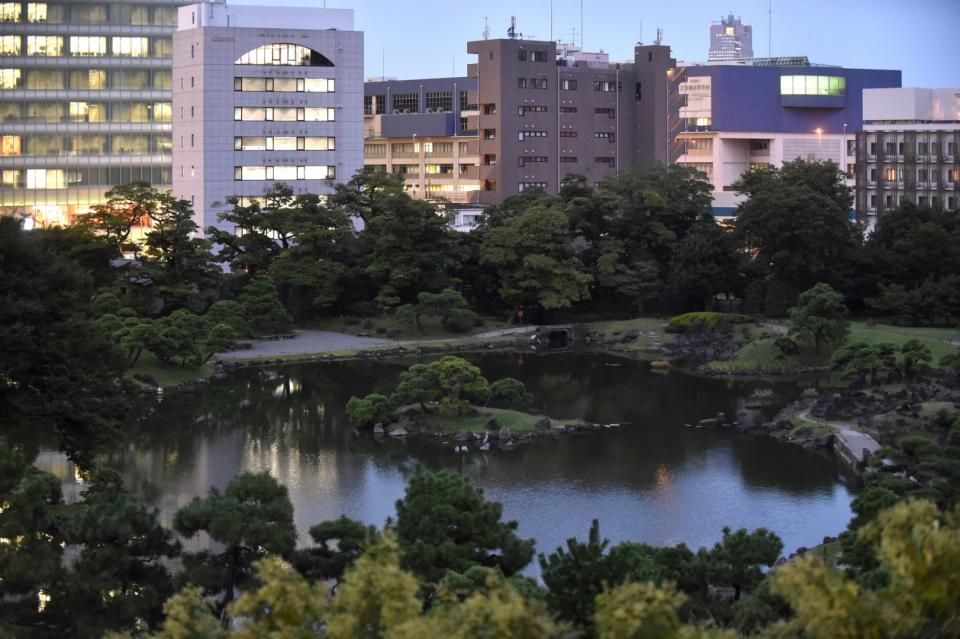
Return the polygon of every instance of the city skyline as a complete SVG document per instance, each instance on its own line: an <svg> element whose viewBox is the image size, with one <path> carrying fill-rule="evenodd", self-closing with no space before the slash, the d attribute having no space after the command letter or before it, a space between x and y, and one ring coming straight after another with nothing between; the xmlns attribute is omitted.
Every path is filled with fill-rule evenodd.
<svg viewBox="0 0 960 639"><path fill-rule="evenodd" d="M813 0L800 4L773 0L773 56L807 56L811 62L855 68L902 69L905 87L960 87L960 67L945 63L958 57L960 46L953 31L960 22L960 3L955 0L924 0L908 5L891 1L842 3ZM493 0L476 7L424 0L416 5L417 11L384 11L382 5L372 0L327 0L326 7L355 9L357 28L365 32L365 74L369 77L382 75L400 79L462 75L471 57L466 52L466 41L481 39L485 16L489 23L491 38L505 38L512 14L517 17L518 31L528 38L550 40L550 0L522 4ZM654 42L658 26L664 30L663 44L670 45L676 58L683 61L706 61L709 47L709 25L730 13L754 27L754 55L765 58L768 52L768 0L741 0L736 3L720 3L710 0L690 0L680 12L675 5L638 6L626 0L609 0L583 3L584 49L606 51L612 60L630 60L634 44L640 40L647 45ZM580 41L580 0L553 0L553 40L571 40L574 28ZM241 0L233 4L317 6L309 0ZM906 32L903 25L923 25Z"/></svg>

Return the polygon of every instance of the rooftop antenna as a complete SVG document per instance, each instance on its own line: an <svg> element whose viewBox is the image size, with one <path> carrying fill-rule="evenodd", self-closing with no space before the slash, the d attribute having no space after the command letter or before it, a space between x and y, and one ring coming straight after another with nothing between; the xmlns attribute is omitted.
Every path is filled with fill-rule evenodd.
<svg viewBox="0 0 960 639"><path fill-rule="evenodd" d="M580 31L581 35L581 41L580 46L581 50L584 50L584 46L583 37L584 33L583 2L582 0L580 2L580 19L581 27Z"/></svg>
<svg viewBox="0 0 960 639"><path fill-rule="evenodd" d="M769 0L768 11L768 57L772 57L772 0Z"/></svg>
<svg viewBox="0 0 960 639"><path fill-rule="evenodd" d="M517 39L516 22L516 17L511 15L511 22L510 26L507 31L508 39Z"/></svg>
<svg viewBox="0 0 960 639"><path fill-rule="evenodd" d="M638 44L642 45L643 43L643 23L641 19L640 21L640 37L638 43Z"/></svg>
<svg viewBox="0 0 960 639"><path fill-rule="evenodd" d="M663 30L661 27L657 27L656 34L656 39L654 43L656 46L660 46L662 44L663 34Z"/></svg>
<svg viewBox="0 0 960 639"><path fill-rule="evenodd" d="M487 17L485 15L484 22L484 28L482 32L483 39L488 40L491 33Z"/></svg>

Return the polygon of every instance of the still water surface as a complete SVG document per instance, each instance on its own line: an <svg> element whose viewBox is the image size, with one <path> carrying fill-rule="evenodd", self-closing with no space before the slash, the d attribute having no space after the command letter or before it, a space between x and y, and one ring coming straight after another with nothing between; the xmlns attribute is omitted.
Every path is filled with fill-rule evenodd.
<svg viewBox="0 0 960 639"><path fill-rule="evenodd" d="M350 395L391 391L408 362L341 362L244 371L192 394L169 395L149 406L129 437L110 457L109 463L122 471L133 491L159 508L167 526L176 510L213 486L223 488L237 473L268 471L289 488L301 543L308 542L308 527L343 514L380 526L394 512L394 503L402 495L407 477L416 464L461 471L504 507L505 517L518 520L520 534L536 539L538 551L550 551L571 536L585 537L592 518L599 518L603 535L615 541L628 539L657 544L709 545L718 540L723 526L772 529L783 538L787 550L819 543L824 535L840 533L849 519L853 486L833 458L769 440L722 430L699 430L683 426L721 411L735 416L756 387L773 388L776 399L766 410L768 415L800 393L798 384L700 378L678 372L654 373L644 364L586 352L546 355L490 354L472 358L490 379L513 375L526 383L543 413L555 418L581 418L600 423L625 423L619 428L543 440L505 450L457 455L451 445L414 439L377 441L371 435L354 433L342 411ZM68 472L62 472L68 493L80 489Z"/></svg>

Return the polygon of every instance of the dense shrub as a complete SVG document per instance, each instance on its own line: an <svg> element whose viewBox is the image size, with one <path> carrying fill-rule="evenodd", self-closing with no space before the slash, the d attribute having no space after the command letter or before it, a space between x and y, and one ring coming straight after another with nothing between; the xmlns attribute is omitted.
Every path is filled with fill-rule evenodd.
<svg viewBox="0 0 960 639"><path fill-rule="evenodd" d="M744 324L754 322L754 318L748 315L713 312L692 312L673 317L666 328L667 332L676 333L686 333L712 329L722 322L729 324Z"/></svg>

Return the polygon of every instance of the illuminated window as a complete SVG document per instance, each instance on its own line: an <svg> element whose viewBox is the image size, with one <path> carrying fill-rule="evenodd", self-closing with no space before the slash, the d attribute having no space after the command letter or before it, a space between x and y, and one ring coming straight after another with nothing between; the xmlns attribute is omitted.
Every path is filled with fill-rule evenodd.
<svg viewBox="0 0 960 639"><path fill-rule="evenodd" d="M246 53L236 60L234 64L243 65L281 65L333 67L333 63L327 58L318 52L303 46L283 43L275 43L261 46Z"/></svg>
<svg viewBox="0 0 960 639"><path fill-rule="evenodd" d="M107 44L106 37L70 36L70 54L73 56L104 56L107 52Z"/></svg>
<svg viewBox="0 0 960 639"><path fill-rule="evenodd" d="M0 89L13 89L20 88L22 74L20 69L0 69Z"/></svg>
<svg viewBox="0 0 960 639"><path fill-rule="evenodd" d="M0 185L11 188L23 188L24 184L23 179L23 171L16 169L5 169L0 172Z"/></svg>
<svg viewBox="0 0 960 639"><path fill-rule="evenodd" d="M0 5L0 22L19 22L21 14L21 6L19 2L2 2Z"/></svg>
<svg viewBox="0 0 960 639"><path fill-rule="evenodd" d="M26 169L26 188L31 189L56 188L64 188L66 183L64 170L55 169Z"/></svg>
<svg viewBox="0 0 960 639"><path fill-rule="evenodd" d="M27 3L27 21L31 23L44 23L49 21L48 7L46 3Z"/></svg>
<svg viewBox="0 0 960 639"><path fill-rule="evenodd" d="M71 122L107 122L106 111L106 105L101 103L90 103L81 101L69 102L69 116Z"/></svg>
<svg viewBox="0 0 960 639"><path fill-rule="evenodd" d="M156 122L168 122L172 121L172 107L171 103L165 102L153 103L153 120Z"/></svg>
<svg viewBox="0 0 960 639"><path fill-rule="evenodd" d="M287 181L335 179L335 167L322 165L316 166L295 166L284 165L280 166L234 166L234 179L240 181L281 180Z"/></svg>
<svg viewBox="0 0 960 639"><path fill-rule="evenodd" d="M335 150L336 147L335 138L331 137L308 136L302 139L304 145L302 150L315 151Z"/></svg>
<svg viewBox="0 0 960 639"><path fill-rule="evenodd" d="M807 95L830 96L840 96L845 95L846 85L846 78L837 76L792 75L783 75L781 79L781 95Z"/></svg>
<svg viewBox="0 0 960 639"><path fill-rule="evenodd" d="M58 36L27 36L27 56L58 56L62 55L63 43L62 37Z"/></svg>
<svg viewBox="0 0 960 639"><path fill-rule="evenodd" d="M114 56L131 57L148 57L148 39L145 37L112 37L112 52Z"/></svg>
<svg viewBox="0 0 960 639"><path fill-rule="evenodd" d="M886 180L889 181L894 181L896 177L894 168L887 168L885 172Z"/></svg>
<svg viewBox="0 0 960 639"><path fill-rule="evenodd" d="M19 56L21 53L21 37L18 35L0 35L0 55L13 56Z"/></svg>
<svg viewBox="0 0 960 639"><path fill-rule="evenodd" d="M331 93L335 91L335 79L314 79L308 78L304 80L305 86L304 90L307 92L324 92Z"/></svg>
<svg viewBox="0 0 960 639"><path fill-rule="evenodd" d="M305 174L304 178L308 180L316 180L335 179L335 166L305 166Z"/></svg>
<svg viewBox="0 0 960 639"><path fill-rule="evenodd" d="M16 135L5 135L0 137L0 156L17 156L21 154L21 137Z"/></svg>

